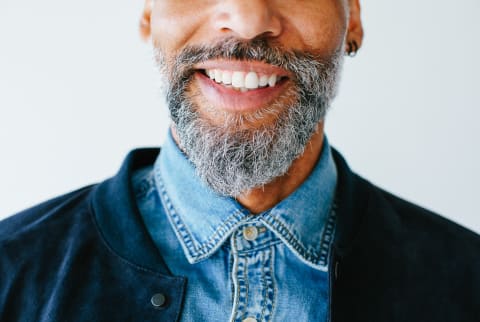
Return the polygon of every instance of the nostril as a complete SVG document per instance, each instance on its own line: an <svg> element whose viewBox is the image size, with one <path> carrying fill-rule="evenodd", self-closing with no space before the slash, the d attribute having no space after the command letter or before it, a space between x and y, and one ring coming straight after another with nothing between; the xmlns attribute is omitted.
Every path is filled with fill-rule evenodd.
<svg viewBox="0 0 480 322"><path fill-rule="evenodd" d="M222 33L232 33L237 37L245 40L252 39L260 36L267 37L276 37L280 35L283 27L281 19L274 9L272 4L267 1L225 1L223 4L219 5L218 10L213 16L214 25L217 30Z"/></svg>

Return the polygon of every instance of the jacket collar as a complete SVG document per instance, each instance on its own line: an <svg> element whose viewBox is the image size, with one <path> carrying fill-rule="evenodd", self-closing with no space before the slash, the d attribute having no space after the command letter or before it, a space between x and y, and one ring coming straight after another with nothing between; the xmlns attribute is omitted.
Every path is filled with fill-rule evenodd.
<svg viewBox="0 0 480 322"><path fill-rule="evenodd" d="M91 204L97 226L106 244L120 257L138 266L164 274L169 274L168 269L155 245L147 232L136 204L134 193L130 178L133 172L137 169L152 165L156 160L160 150L158 148L134 150L128 154L117 174L113 177L101 183L94 188ZM337 204L335 237L333 246L338 256L345 256L350 249L367 207L369 197L365 188L366 182L352 173L344 159L336 150L332 148L332 153L338 173L336 199L335 203ZM248 215L244 213L235 213L243 218Z"/></svg>
<svg viewBox="0 0 480 322"><path fill-rule="evenodd" d="M154 244L150 238L142 220L141 215L136 204L134 193L130 178L135 170L152 164L159 153L159 149L142 149L131 151L127 156L117 174L113 177L99 184L94 190L92 198L92 205L95 221L102 236L107 245L118 255L125 260L135 265L161 273L170 275L168 269Z"/></svg>

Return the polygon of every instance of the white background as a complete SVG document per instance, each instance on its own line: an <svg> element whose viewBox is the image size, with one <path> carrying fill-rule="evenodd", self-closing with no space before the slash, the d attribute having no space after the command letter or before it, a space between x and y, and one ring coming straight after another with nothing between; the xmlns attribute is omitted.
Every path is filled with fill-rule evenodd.
<svg viewBox="0 0 480 322"><path fill-rule="evenodd" d="M169 121L158 90L158 80L152 60L150 47L139 40L137 27L142 5L142 0L94 0L72 1L50 0L0 0L0 218L59 194L113 175L127 152L134 147L159 145L163 142ZM347 59L339 95L328 118L327 133L331 143L343 153L353 169L382 187L480 232L480 197L478 185L480 181L479 110L480 40L480 21L477 17L480 7L479 0L394 0L368 0L363 2L365 37L364 46L355 59Z"/></svg>

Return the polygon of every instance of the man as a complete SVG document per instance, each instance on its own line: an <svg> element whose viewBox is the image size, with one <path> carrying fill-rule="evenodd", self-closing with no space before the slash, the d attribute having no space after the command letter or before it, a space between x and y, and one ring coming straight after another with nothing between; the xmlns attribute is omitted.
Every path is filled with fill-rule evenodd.
<svg viewBox="0 0 480 322"><path fill-rule="evenodd" d="M358 0L248 1L147 0L141 22L141 34L153 43L173 123L161 152L155 149L131 151L117 175L107 181L61 196L7 219L0 224L1 278L0 321L424 321L480 321L480 238L468 230L379 189L350 171L342 157L331 148L323 132L325 114L335 94L344 55L354 55L361 46L363 34Z"/></svg>

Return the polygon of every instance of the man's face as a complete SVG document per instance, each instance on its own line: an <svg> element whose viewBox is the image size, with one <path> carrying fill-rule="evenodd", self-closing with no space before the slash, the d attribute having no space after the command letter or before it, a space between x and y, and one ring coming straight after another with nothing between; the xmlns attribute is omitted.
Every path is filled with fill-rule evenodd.
<svg viewBox="0 0 480 322"><path fill-rule="evenodd" d="M181 147L195 166L199 175L219 193L234 196L267 183L286 172L293 161L299 156L324 115L335 93L347 32L352 24L352 11L344 0L309 0L305 1L275 0L232 0L226 1L204 0L155 0L147 3L145 15L156 52L156 59L165 82L167 100ZM350 1L358 6L358 2Z"/></svg>

